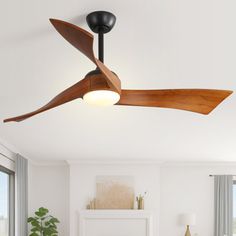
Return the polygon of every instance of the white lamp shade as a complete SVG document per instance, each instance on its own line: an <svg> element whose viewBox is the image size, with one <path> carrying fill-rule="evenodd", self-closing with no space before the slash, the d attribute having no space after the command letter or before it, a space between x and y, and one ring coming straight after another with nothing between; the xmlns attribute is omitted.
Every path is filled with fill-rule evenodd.
<svg viewBox="0 0 236 236"><path fill-rule="evenodd" d="M180 223L183 225L195 225L196 223L196 215L193 213L189 213L187 214L182 214L180 217Z"/></svg>

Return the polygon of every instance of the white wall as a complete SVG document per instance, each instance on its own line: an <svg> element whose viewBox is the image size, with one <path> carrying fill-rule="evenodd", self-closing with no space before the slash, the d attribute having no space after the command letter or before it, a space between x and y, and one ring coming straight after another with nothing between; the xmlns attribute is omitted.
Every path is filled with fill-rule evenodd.
<svg viewBox="0 0 236 236"><path fill-rule="evenodd" d="M148 195L145 202L145 209L151 209L154 214L154 236L159 235L158 231L159 227L158 223L159 219L158 214L160 210L159 203L160 198L159 196L160 192L159 188L160 184L160 173L158 165L151 165L109 164L100 164L96 165L90 164L71 164L70 167L70 236L78 236L78 211L85 208L88 202L89 198L95 197L95 181L96 176L101 175L125 175L134 176L135 182L135 193L142 193L147 190L148 191Z"/></svg>
<svg viewBox="0 0 236 236"><path fill-rule="evenodd" d="M192 235L196 234L200 236L213 236L214 218L214 178L209 176L209 174L236 174L236 165L213 165L215 164L207 165L199 165L177 164L179 165L161 166L161 203L160 226L160 236L183 236L185 231L183 227L178 224L179 214L187 212L195 212L197 216L197 222L196 226L192 227Z"/></svg>
<svg viewBox="0 0 236 236"><path fill-rule="evenodd" d="M95 179L97 175L129 175L134 176L136 193L147 191L149 192L145 202L145 208L154 211L154 236L183 236L186 228L178 224L179 214L187 212L195 212L197 216L197 224L191 229L192 235L205 236L213 236L214 206L214 198L213 193L214 187L213 178L208 174L236 174L236 164L222 164L184 164L162 165L150 164L142 165L133 163L125 164L101 164L97 163L91 164L82 164L70 163L69 167L67 166L35 166L30 165L29 172L29 209L30 215L37 207L44 206L49 208L54 215L61 219L60 229L60 236L78 236L78 211L84 209L89 199L95 197Z"/></svg>
<svg viewBox="0 0 236 236"><path fill-rule="evenodd" d="M45 166L35 165L29 162L29 216L33 215L34 211L40 207L45 207L49 209L51 214L56 217L60 220L59 228L59 236L69 236L69 176L69 171L68 166Z"/></svg>

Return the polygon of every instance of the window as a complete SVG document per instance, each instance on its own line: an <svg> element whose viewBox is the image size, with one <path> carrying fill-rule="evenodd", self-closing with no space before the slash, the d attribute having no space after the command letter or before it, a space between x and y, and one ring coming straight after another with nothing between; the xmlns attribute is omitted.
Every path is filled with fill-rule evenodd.
<svg viewBox="0 0 236 236"><path fill-rule="evenodd" d="M13 173L4 168L0 166L0 235L3 236L13 236L14 234L14 177Z"/></svg>

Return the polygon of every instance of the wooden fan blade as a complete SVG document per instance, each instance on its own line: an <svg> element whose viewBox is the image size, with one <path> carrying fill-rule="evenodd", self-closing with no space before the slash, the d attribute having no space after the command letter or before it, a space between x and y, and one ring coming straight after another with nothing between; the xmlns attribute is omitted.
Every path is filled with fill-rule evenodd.
<svg viewBox="0 0 236 236"><path fill-rule="evenodd" d="M232 93L232 91L224 90L219 90L197 89L172 89L168 90L121 90L121 96L120 100L116 105L144 106L149 107L157 107L178 109L183 110L204 114L208 114L222 102L226 98Z"/></svg>
<svg viewBox="0 0 236 236"><path fill-rule="evenodd" d="M119 94L121 91L121 82L118 77L105 66L102 62L97 59L96 58L96 63L97 67L98 67L105 77L107 82L111 89L115 89Z"/></svg>
<svg viewBox="0 0 236 236"><path fill-rule="evenodd" d="M92 34L91 34L87 31L77 26L67 22L56 19L50 19L50 21L57 31L71 44L85 55L92 61L96 64L96 63L93 51L93 42L94 38Z"/></svg>
<svg viewBox="0 0 236 236"><path fill-rule="evenodd" d="M94 62L104 75L110 87L118 92L122 91L121 90L120 81L102 62L95 58L93 51L93 42L94 38L92 34L91 34L85 30L77 26L67 22L55 19L50 19L50 21L59 33L71 44L85 55L93 62Z"/></svg>
<svg viewBox="0 0 236 236"><path fill-rule="evenodd" d="M5 119L4 122L8 122L12 121L19 122L26 119L43 112L61 105L65 103L69 102L78 98L82 98L84 94L88 91L89 85L89 79L87 79L85 78L69 88L62 92L54 98L48 103L44 106L32 112L19 116L11 118Z"/></svg>

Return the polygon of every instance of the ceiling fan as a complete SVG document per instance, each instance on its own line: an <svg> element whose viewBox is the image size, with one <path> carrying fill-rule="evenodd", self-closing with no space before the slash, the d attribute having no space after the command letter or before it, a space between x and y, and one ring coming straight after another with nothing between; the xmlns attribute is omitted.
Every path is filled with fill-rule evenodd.
<svg viewBox="0 0 236 236"><path fill-rule="evenodd" d="M32 112L19 116L3 120L6 122L15 121L18 122L24 120L35 115L76 99L81 98L88 103L98 105L116 105L137 106L154 107L171 108L204 114L208 114L233 92L232 91L226 90L200 89L176 89L154 90L133 90L121 89L121 82L117 75L111 71L103 64L104 50L104 34L109 32L115 24L116 18L112 13L103 11L97 11L89 14L86 19L89 26L93 32L98 34L98 59L94 56L93 47L93 42L94 38L92 34L81 28L70 23L55 19L50 19L50 21L57 31L71 44L91 60L96 65L96 69L90 72L81 80L74 85L63 91L44 106Z"/></svg>

